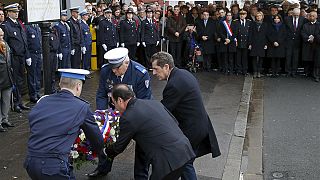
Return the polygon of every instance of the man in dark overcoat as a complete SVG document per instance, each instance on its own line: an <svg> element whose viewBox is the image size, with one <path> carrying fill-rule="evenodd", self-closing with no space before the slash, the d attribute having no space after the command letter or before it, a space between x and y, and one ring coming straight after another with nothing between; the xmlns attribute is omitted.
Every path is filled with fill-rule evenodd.
<svg viewBox="0 0 320 180"><path fill-rule="evenodd" d="M220 155L220 151L217 139L210 119L206 111L202 100L200 88L197 80L190 72L175 67L173 58L169 53L163 52L158 52L152 56L151 60L153 69L153 74L156 75L159 80L167 80L167 84L163 91L163 98L161 101L168 110L175 116L179 123L180 128L190 141L193 149L198 157L202 156L209 153L212 153L212 157L216 157ZM193 165L193 160L188 163L184 169L184 172L182 176L182 180L187 179L196 179L196 174Z"/></svg>

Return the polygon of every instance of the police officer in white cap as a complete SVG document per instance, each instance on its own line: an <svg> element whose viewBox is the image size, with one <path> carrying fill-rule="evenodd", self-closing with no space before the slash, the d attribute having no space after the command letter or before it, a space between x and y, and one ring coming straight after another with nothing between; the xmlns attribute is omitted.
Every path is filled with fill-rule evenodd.
<svg viewBox="0 0 320 180"><path fill-rule="evenodd" d="M108 60L109 63L102 66L100 74L100 80L99 87L97 91L96 100L96 105L97 109L107 109L110 101L110 95L112 88L115 84L127 84L134 92L137 98L142 99L151 99L152 97L151 89L150 84L150 77L147 70L143 66L129 58L127 48L120 47L111 50L104 54L104 58ZM134 173L135 179L148 179L148 171L142 151L137 144L136 148L135 167ZM102 154L100 154L98 167L91 173L87 175L90 177L94 177L101 176L105 175L110 172L113 160L108 159Z"/></svg>
<svg viewBox="0 0 320 180"><path fill-rule="evenodd" d="M90 104L79 97L81 93L83 84L85 80L85 75L89 74L89 71L81 69L58 69L61 73L60 85L61 91L54 94L42 97L29 114L29 122L31 134L29 138L27 156L24 165L24 167L31 179L38 180L52 179L59 180L74 180L75 178L73 174L72 167L69 162L69 155L73 144L78 136L80 127L83 130L93 148L98 152L102 150L104 144L103 139L98 126L95 121L93 114L90 109Z"/></svg>
<svg viewBox="0 0 320 180"><path fill-rule="evenodd" d="M83 40L83 42L81 46L86 48L82 48L82 53L83 69L90 70L91 55L92 45L92 36L91 34L89 25L87 23L89 16L89 14L87 10L85 8L84 10L80 12L81 19L80 24L82 32ZM88 75L87 78L91 78L92 77Z"/></svg>

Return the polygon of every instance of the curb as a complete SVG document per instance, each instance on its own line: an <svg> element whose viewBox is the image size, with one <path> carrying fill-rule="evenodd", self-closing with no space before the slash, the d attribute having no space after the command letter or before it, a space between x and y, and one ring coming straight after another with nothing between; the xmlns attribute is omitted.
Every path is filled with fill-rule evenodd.
<svg viewBox="0 0 320 180"><path fill-rule="evenodd" d="M240 171L242 160L243 145L245 139L247 122L248 118L249 108L250 98L251 100L252 84L253 80L252 76L246 76L245 79L243 88L239 108L236 119L235 124L233 135L231 139L229 147L229 151L227 155L227 158L222 177L222 180L238 180L240 177Z"/></svg>

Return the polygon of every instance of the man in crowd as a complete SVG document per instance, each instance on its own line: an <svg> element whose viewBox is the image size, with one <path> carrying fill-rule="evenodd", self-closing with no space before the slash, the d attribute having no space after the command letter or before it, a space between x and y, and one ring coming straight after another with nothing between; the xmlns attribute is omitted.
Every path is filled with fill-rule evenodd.
<svg viewBox="0 0 320 180"><path fill-rule="evenodd" d="M164 106L172 113L177 120L182 131L188 138L197 157L199 157L212 152L212 157L216 157L220 155L220 151L216 136L210 119L206 111L202 100L200 88L197 80L190 72L175 67L173 58L169 53L163 52L158 52L152 56L151 60L153 69L153 74L156 75L159 80L166 80L167 83L163 91L163 98L161 101ZM186 164L183 171L182 180L190 179L194 180L197 179L195 170L193 166L194 159Z"/></svg>
<svg viewBox="0 0 320 180"><path fill-rule="evenodd" d="M112 92L112 100L114 103L117 110L119 110L122 115L119 121L120 123L120 133L117 142L106 148L104 151L107 156L112 158L123 152L132 139L142 148L148 162L150 162L152 166L151 180L178 180L182 173L184 167L187 162L195 157L195 155L189 141L179 128L175 119L160 102L153 100L148 100L136 99L134 93L131 88L123 84L114 85ZM136 176L135 179L139 179ZM149 179L147 177L143 179Z"/></svg>
<svg viewBox="0 0 320 180"><path fill-rule="evenodd" d="M24 73L25 71L25 64L30 67L32 63L29 52L27 43L27 39L25 31L21 25L18 20L19 10L16 4L12 4L5 7L4 9L7 13L7 19L1 24L1 28L4 30L5 40L9 45L11 50L12 58L13 78L15 86L14 93L14 111L20 113L24 110L29 110L30 108L22 104L22 100L21 95L24 83L25 77Z"/></svg>

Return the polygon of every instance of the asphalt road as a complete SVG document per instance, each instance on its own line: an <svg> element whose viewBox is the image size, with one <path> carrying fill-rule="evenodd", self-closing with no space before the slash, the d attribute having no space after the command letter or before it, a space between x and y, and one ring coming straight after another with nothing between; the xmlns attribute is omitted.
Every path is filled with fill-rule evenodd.
<svg viewBox="0 0 320 180"><path fill-rule="evenodd" d="M320 121L320 84L305 78L280 78L278 79L266 78L264 84L264 122L263 153L264 179L269 180L285 180L289 179L306 180L319 180L320 178Z"/></svg>
<svg viewBox="0 0 320 180"><path fill-rule="evenodd" d="M204 101L207 110L215 129L222 153L220 157L213 159L208 155L200 158L195 161L195 166L199 180L216 180L221 179L229 147L230 140L233 132L234 124L239 105L244 78L235 76L224 76L214 72L208 73L201 72L194 75L198 78ZM1 144L0 149L0 180L19 179L29 179L22 165L25 157L29 130L28 122L27 118L28 112L20 114L10 112L10 120L17 126L14 128L10 129L8 133L0 133L0 140ZM106 179L125 180L133 178L133 169L134 143L132 142L123 153L116 157L113 165L112 172L105 177L99 179ZM98 74L94 74L94 78L87 80L84 86L83 92L81 96L92 104L92 109L95 109L95 96L98 85ZM161 100L162 91L166 82L161 82L153 78L151 82L151 85L155 99ZM93 170L97 166L89 164L82 166L80 170L74 170L77 179L88 179L84 174Z"/></svg>

